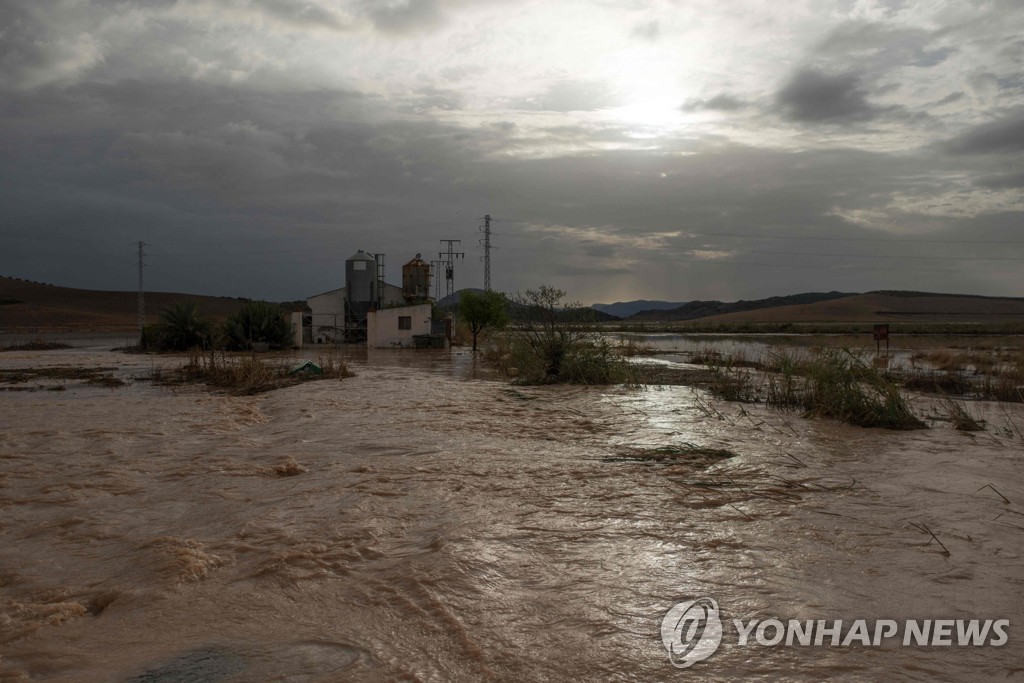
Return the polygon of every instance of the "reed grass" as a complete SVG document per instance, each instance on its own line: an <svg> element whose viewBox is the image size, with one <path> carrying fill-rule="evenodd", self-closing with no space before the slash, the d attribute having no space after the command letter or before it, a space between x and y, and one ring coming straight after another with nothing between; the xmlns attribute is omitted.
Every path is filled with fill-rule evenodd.
<svg viewBox="0 0 1024 683"><path fill-rule="evenodd" d="M985 427L983 421L973 416L968 410L965 403L961 401L957 401L947 398L942 403L940 407L944 416L952 425L956 430L960 431L971 432L984 431Z"/></svg>
<svg viewBox="0 0 1024 683"><path fill-rule="evenodd" d="M898 384L887 375L884 367L877 367L858 354L839 349L822 349L808 357L777 352L758 362L742 361L742 365L727 356L709 367L714 378L708 389L715 395L725 400L766 404L778 408L803 410L806 416L835 418L858 426L900 429L922 428L926 426L914 413Z"/></svg>

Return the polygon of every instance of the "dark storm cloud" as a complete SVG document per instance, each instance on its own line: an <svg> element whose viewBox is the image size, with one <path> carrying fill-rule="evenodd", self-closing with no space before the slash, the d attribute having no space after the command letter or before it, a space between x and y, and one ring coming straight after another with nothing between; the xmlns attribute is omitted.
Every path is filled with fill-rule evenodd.
<svg viewBox="0 0 1024 683"><path fill-rule="evenodd" d="M99 47L88 33L83 32L70 36L62 35L59 29L48 27L45 21L44 2L39 5L12 3L2 3L0 7L0 87L20 87L36 85L90 66L100 59Z"/></svg>
<svg viewBox="0 0 1024 683"><path fill-rule="evenodd" d="M685 111L723 111L730 112L739 110L748 107L749 103L739 98L727 93L721 93L708 99L695 99L687 101L682 108Z"/></svg>
<svg viewBox="0 0 1024 683"><path fill-rule="evenodd" d="M848 258L802 258L773 251L822 252L837 246L819 240L832 235L877 238L898 232L1013 240L1022 218L1012 210L1012 193L1022 182L1013 152L1020 152L1020 116L966 130L943 147L934 143L901 152L837 149L847 133L921 131L915 119L947 104L946 131L985 119L979 101L1006 108L1020 87L1018 71L993 61L922 91L932 103L910 110L900 68L937 72L953 66L949 33L859 23L842 25L791 62L801 65L781 85L773 103L781 118L762 116L760 91L739 80L709 79L685 110L731 112L724 127L704 124L667 133L599 111L627 103L629 87L596 70L574 73L555 83L534 74L537 96L509 103L501 87L487 94L475 90L495 68L486 49L461 61L446 52L432 67L427 34L455 25L455 12L479 12L480 3L450 0L333 3L321 0L59 3L43 1L0 5L0 65L0 200L4 204L0 272L83 286L125 288L133 286L132 243L141 238L150 244L150 281L155 288L293 299L340 285L340 261L357 247L386 252L392 264L419 250L429 255L441 237L463 239L467 254L458 285L480 285L475 216L495 215L496 283L511 290L548 281L578 298L609 290L611 278L666 296L683 288L730 297L759 295L768 280L777 294L827 286L800 265L835 265L828 287L863 290L868 285L921 289L917 274L895 268L867 280ZM668 44L675 27L634 13L611 30L621 39L634 27L632 49L647 52ZM766 124L782 137L798 131L803 151L742 146L726 136L740 130L749 141ZM980 195L1011 198L966 215L960 195L974 186ZM931 250L904 244L877 249L884 255L906 250L956 257L961 247ZM983 276L955 279L960 288L986 287ZM462 223L397 229L457 217ZM415 73L387 74L412 63ZM780 77L766 69L760 84Z"/></svg>
<svg viewBox="0 0 1024 683"><path fill-rule="evenodd" d="M974 184L991 189L1009 189L1024 188L1024 172L1001 175L987 176L978 179Z"/></svg>
<svg viewBox="0 0 1024 683"><path fill-rule="evenodd" d="M811 123L849 123L870 121L887 111L870 103L866 97L870 94L862 85L861 80L856 74L848 73L833 75L811 69L803 69L794 74L776 95L776 103L785 117L792 121Z"/></svg>
<svg viewBox="0 0 1024 683"><path fill-rule="evenodd" d="M1024 111L1018 111L1000 119L974 127L948 141L945 145L946 149L956 154L968 155L1007 154L1024 152Z"/></svg>

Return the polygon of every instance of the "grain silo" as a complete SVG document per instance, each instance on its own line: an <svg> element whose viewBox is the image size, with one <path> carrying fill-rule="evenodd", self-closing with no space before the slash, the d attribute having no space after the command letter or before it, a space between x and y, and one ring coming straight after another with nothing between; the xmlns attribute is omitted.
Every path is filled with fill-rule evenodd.
<svg viewBox="0 0 1024 683"><path fill-rule="evenodd" d="M375 307L378 301L378 271L376 258L360 249L347 260L345 265L346 281L346 295L345 310L346 336L351 340L360 337L365 338L366 320L368 311Z"/></svg>
<svg viewBox="0 0 1024 683"><path fill-rule="evenodd" d="M410 303L427 301L429 297L430 285L430 265L421 259L421 254L417 253L414 259L402 266L402 280L403 296L406 302Z"/></svg>

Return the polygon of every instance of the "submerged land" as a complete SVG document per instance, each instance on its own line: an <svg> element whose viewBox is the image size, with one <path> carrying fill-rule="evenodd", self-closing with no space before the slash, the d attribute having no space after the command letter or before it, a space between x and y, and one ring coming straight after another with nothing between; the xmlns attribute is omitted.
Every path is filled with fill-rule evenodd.
<svg viewBox="0 0 1024 683"><path fill-rule="evenodd" d="M728 638L700 672L714 677L819 680L830 677L889 678L898 670L930 680L1001 680L1018 673L1023 652L1011 629L1024 618L1024 469L1024 337L1012 333L1019 301L875 293L806 304L775 318L690 321L616 321L591 329L630 370L630 382L593 385L524 383L522 375L502 374L500 351L311 349L265 353L125 354L134 308L114 314L114 295L71 297L62 307L32 298L35 285L21 288L22 303L0 305L0 315L27 311L35 322L0 335L0 680L407 680L665 679L675 675L659 636L661 618L674 603L703 596L715 598L729 619L1010 619L1011 639L1002 647L743 648ZM869 331L880 316L892 323L891 347L878 349ZM970 302L1000 318L952 319ZM330 370L314 377L289 373L307 359ZM723 332L725 325L762 325L749 333ZM774 334L770 325L813 325ZM725 315L768 316L768 308Z"/></svg>

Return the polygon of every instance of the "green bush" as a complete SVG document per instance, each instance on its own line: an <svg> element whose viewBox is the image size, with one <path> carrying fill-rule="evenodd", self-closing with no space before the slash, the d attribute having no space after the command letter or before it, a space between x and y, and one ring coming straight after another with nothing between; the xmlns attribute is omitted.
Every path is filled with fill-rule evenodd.
<svg viewBox="0 0 1024 683"><path fill-rule="evenodd" d="M509 356L507 367L514 370L515 381L520 384L569 383L576 384L593 384L634 383L631 366L605 338L588 330L587 314L578 303L564 304L564 291L542 285L538 290L529 290L512 298L513 324L508 334Z"/></svg>
<svg viewBox="0 0 1024 683"><path fill-rule="evenodd" d="M878 370L847 350L825 349L809 364L807 382L803 395L803 407L809 415L837 418L858 426L903 429L923 428L924 424L913 412L898 385Z"/></svg>
<svg viewBox="0 0 1024 683"><path fill-rule="evenodd" d="M145 327L140 343L143 348L161 351L184 351L196 348L208 348L212 342L212 327L209 321L201 316L198 304L193 301L179 301L160 312L160 322L154 327Z"/></svg>
<svg viewBox="0 0 1024 683"><path fill-rule="evenodd" d="M780 351L759 362L753 363L728 357L706 359L711 375L707 390L725 400L754 403L762 402L770 406L786 409L802 409L806 416L831 417L859 426L901 429L924 428L925 424L915 415L898 384L881 371L848 350L836 349L822 349L810 357L793 356Z"/></svg>
<svg viewBox="0 0 1024 683"><path fill-rule="evenodd" d="M223 331L227 348L235 350L251 350L255 344L265 343L274 350L291 345L292 329L283 309L279 305L261 301L245 303L238 312L225 321Z"/></svg>

